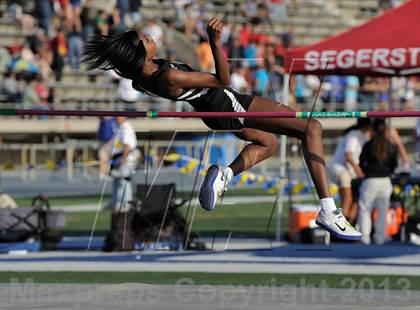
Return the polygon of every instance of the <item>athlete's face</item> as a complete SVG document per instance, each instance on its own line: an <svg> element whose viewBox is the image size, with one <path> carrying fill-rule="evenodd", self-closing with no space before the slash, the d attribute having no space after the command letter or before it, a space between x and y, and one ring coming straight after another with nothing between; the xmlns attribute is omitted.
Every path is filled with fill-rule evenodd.
<svg viewBox="0 0 420 310"><path fill-rule="evenodd" d="M140 33L139 36L139 38L142 42L145 48L147 55L149 58L153 58L157 53L158 48L157 47L156 43L152 37L151 36Z"/></svg>

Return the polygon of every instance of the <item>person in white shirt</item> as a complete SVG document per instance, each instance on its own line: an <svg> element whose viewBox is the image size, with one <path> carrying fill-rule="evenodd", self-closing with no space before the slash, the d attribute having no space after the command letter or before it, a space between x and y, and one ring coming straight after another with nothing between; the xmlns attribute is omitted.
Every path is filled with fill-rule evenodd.
<svg viewBox="0 0 420 310"><path fill-rule="evenodd" d="M125 110L134 111L136 110L135 103L138 101L140 93L132 87L132 81L128 79L122 78L119 80L118 87L118 96L120 100L125 106L124 108Z"/></svg>
<svg viewBox="0 0 420 310"><path fill-rule="evenodd" d="M332 161L328 165L327 169L333 181L338 185L341 198L341 207L343 210L343 214L348 218L350 222L355 220L357 216L357 206L353 206L352 180L356 178L361 178L365 176L359 165L359 157L364 144L370 139L371 133L370 119L360 118L362 119L358 119L357 125L354 126L345 131L345 135L341 138L335 150Z"/></svg>
<svg viewBox="0 0 420 310"><path fill-rule="evenodd" d="M233 69L231 76L230 83L230 87L239 92L243 92L247 93L249 89L249 85L245 77L246 71L245 72L246 69L241 67Z"/></svg>
<svg viewBox="0 0 420 310"><path fill-rule="evenodd" d="M159 48L162 44L163 31L162 27L157 24L155 19L148 19L148 22L146 26L143 30L143 33L150 36L156 43Z"/></svg>
<svg viewBox="0 0 420 310"><path fill-rule="evenodd" d="M111 199L109 206L110 209L117 209L121 207L128 208L130 203L133 201L133 191L130 177L135 171L135 170L139 155L137 148L137 142L136 135L131 125L128 121L126 117L118 117L116 118L118 129L114 139L114 147L111 165L111 175L113 178L113 185Z"/></svg>

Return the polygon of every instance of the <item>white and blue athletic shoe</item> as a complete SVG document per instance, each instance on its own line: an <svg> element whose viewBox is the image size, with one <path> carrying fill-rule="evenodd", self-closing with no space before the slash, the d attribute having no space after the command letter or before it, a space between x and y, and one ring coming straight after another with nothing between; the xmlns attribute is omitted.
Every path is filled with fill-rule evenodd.
<svg viewBox="0 0 420 310"><path fill-rule="evenodd" d="M203 182L200 189L199 196L199 201L204 210L210 211L213 210L216 204L217 199L222 196L224 192L227 188L227 181L223 171L216 165L213 165L208 168L207 173Z"/></svg>
<svg viewBox="0 0 420 310"><path fill-rule="evenodd" d="M337 210L330 212L320 211L316 219L316 224L323 229L329 232L332 236L346 240L350 240L357 241L361 240L362 234L355 229L346 219L342 213L342 209L338 208Z"/></svg>

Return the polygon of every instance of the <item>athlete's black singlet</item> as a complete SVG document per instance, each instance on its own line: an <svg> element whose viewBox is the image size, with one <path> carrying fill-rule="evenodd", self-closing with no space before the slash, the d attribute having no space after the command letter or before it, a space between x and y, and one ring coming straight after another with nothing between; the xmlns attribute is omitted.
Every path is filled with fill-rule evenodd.
<svg viewBox="0 0 420 310"><path fill-rule="evenodd" d="M240 94L229 87L223 88L194 88L186 89L177 97L171 96L161 85L159 78L162 73L168 68L172 68L189 72L194 71L191 67L186 64L175 62L170 62L163 59L157 59L153 61L159 65L159 69L152 74L146 84L133 81L133 88L151 95L160 97L175 101L185 101L192 105L195 110L202 112L246 112L254 96ZM209 118L202 121L209 127L214 130L241 130L244 126L244 118Z"/></svg>

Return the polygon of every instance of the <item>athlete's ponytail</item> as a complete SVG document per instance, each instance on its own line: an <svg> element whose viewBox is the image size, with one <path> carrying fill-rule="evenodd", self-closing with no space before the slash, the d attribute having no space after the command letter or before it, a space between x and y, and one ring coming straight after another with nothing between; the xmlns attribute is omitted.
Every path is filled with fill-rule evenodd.
<svg viewBox="0 0 420 310"><path fill-rule="evenodd" d="M100 35L96 35L88 40L84 47L82 61L88 63L88 70L98 69L105 70L113 70L119 75L125 78L133 80L139 75L143 67L146 54L145 48L136 31L132 30L126 32L110 36Z"/></svg>
<svg viewBox="0 0 420 310"><path fill-rule="evenodd" d="M377 118L373 121L373 125L374 137L372 140L372 154L374 159L379 162L383 162L387 159L388 155L387 146L388 148L388 141L386 136L387 128L386 124L385 119L381 118Z"/></svg>

